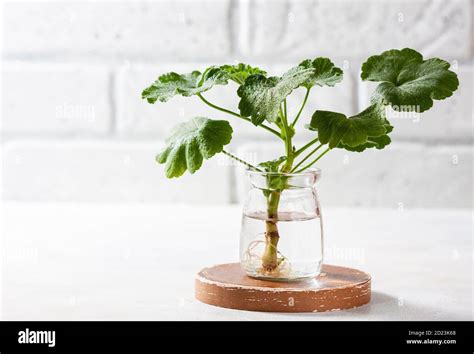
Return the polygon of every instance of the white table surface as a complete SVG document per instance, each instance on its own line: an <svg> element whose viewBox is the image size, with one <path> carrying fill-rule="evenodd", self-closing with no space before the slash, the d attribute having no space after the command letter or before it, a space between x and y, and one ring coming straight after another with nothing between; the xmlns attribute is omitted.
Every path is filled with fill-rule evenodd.
<svg viewBox="0 0 474 354"><path fill-rule="evenodd" d="M371 273L373 296L370 304L357 309L326 313L296 314L261 313L222 309L200 303L193 298L194 274L204 267L220 263L237 261L240 223L240 206L197 206L144 204L128 205L48 204L5 203L1 206L2 258L2 320L471 320L473 316L473 252L472 245L473 227L471 211L453 210L342 209L332 208L323 209L325 227L326 263L355 267Z"/></svg>

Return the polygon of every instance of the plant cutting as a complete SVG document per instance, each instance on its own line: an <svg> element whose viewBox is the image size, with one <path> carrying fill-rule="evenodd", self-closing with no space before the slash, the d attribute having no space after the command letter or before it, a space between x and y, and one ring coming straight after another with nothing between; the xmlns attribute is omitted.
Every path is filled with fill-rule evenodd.
<svg viewBox="0 0 474 354"><path fill-rule="evenodd" d="M162 75L141 93L149 103L166 102L175 96L197 96L204 104L233 118L245 121L281 142L285 154L253 165L223 148L231 142L233 129L227 120L215 120L205 117L196 117L175 127L156 159L159 164L164 164L166 176L170 178L181 177L186 171L192 174L200 169L204 161L222 153L246 166L253 187L245 204L241 240L241 264L249 276L271 280L294 280L317 276L320 271L323 256L321 210L314 185L320 176L320 170L314 166L333 149L342 149L359 154L369 149L383 149L392 142L389 136L393 129L389 120L392 111L422 113L431 108L434 100L442 100L451 96L458 87L458 79L447 61L437 58L424 59L422 55L413 49L406 48L401 50L391 50L370 57L363 63L360 76L363 81L378 82L367 107L352 117L340 112L317 110L309 117L303 115L305 105L321 86L334 86L343 80L343 71L327 58L308 59L291 68L281 76L269 76L265 70L245 64L212 66L204 70L183 74L172 72ZM237 108L223 107L205 97L207 91L226 84L234 84L240 101ZM304 96L294 115L290 117L287 99L295 90L303 90ZM297 132L307 128L314 137L296 147Z"/></svg>

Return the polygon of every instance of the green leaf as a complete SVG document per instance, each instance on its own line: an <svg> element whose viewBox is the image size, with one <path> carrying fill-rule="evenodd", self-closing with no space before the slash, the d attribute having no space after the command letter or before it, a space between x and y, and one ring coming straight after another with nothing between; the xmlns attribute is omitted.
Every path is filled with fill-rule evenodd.
<svg viewBox="0 0 474 354"><path fill-rule="evenodd" d="M242 63L234 65L224 65L219 68L227 73L229 79L235 82L240 85L244 83L248 76L258 74L265 76L267 74L264 70Z"/></svg>
<svg viewBox="0 0 474 354"><path fill-rule="evenodd" d="M154 103L158 100L162 102L165 102L177 95L190 96L207 91L215 85L224 85L228 83L228 77L226 72L217 67L209 67L202 73L196 71L186 74L178 74L173 72L162 75L150 86L142 92L142 98L147 100L150 103Z"/></svg>
<svg viewBox="0 0 474 354"><path fill-rule="evenodd" d="M391 143L391 139L388 135L388 133L392 130L392 126L389 125L390 128L387 128L387 134L375 137L373 137L369 136L366 143L352 147L341 143L336 147L341 148L349 151L356 152L361 152L369 148L383 149L383 148Z"/></svg>
<svg viewBox="0 0 474 354"><path fill-rule="evenodd" d="M372 103L381 103L387 105L391 105L394 110L423 112L432 107L434 99L439 100L449 97L458 88L459 82L456 74L449 70L450 64L443 60L436 58L424 60L421 54L412 49L407 48L400 50L390 50L378 55L370 57L362 66L361 79L370 81L381 82L376 89L371 99Z"/></svg>
<svg viewBox="0 0 474 354"><path fill-rule="evenodd" d="M262 168L267 172L278 172L279 166L288 158L285 156L281 156L277 159L267 161L260 163L258 166Z"/></svg>
<svg viewBox="0 0 474 354"><path fill-rule="evenodd" d="M287 96L295 89L300 86L313 75L314 69L308 69L298 66L291 69L281 77L266 77L260 74L255 74L248 77L243 85L239 87L238 94L241 99L239 103L239 107L241 115L247 117L251 117L253 125L260 125L265 119L271 122L277 122L280 105Z"/></svg>
<svg viewBox="0 0 474 354"><path fill-rule="evenodd" d="M356 152L361 152L369 148L382 149L391 143L391 139L388 135L393 129L388 120L384 118L384 124L386 131L385 135L375 136L369 136L366 143L359 145L354 147L341 143L336 147L340 148L345 149L349 151Z"/></svg>
<svg viewBox="0 0 474 354"><path fill-rule="evenodd" d="M213 120L202 117L195 117L191 121L179 124L174 129L171 135L166 141L167 146L164 149L156 158L157 162L161 164L165 164L166 176L169 178L182 176L187 169L192 174L200 168L204 159L208 159L223 150L223 146L227 145L231 140L233 130L229 123L224 120Z"/></svg>
<svg viewBox="0 0 474 354"><path fill-rule="evenodd" d="M307 129L318 131L318 136L320 143L324 144L328 143L330 148L341 147L350 149L355 147L362 148L360 145L368 144L364 149L368 147L375 147L374 143L381 148L386 139L374 139L372 138L386 135L392 129L385 117L383 107L377 105L373 105L362 112L354 116L348 118L344 114L327 111L317 111L313 114L311 122ZM359 151L354 149L350 151Z"/></svg>
<svg viewBox="0 0 474 354"><path fill-rule="evenodd" d="M342 81L343 77L343 71L339 68L334 65L330 59L326 58L317 58L313 60L308 59L300 63L299 66L307 69L309 68L313 68L314 72L312 76L306 81L301 85L309 89L315 85L322 86L333 86L338 82Z"/></svg>

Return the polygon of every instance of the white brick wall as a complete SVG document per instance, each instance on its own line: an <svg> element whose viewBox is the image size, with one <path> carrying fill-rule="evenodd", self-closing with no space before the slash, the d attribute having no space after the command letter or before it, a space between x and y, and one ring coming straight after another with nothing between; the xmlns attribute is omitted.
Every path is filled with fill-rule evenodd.
<svg viewBox="0 0 474 354"><path fill-rule="evenodd" d="M393 143L382 151L372 149L361 154L337 149L332 151L316 165L322 170L322 177L317 187L323 205L366 206L383 206L391 208L408 208L419 207L422 200L424 207L442 208L455 207L472 207L473 185L472 147L467 145L429 145L410 143ZM270 159L276 151L281 152L281 145L269 144L263 146L259 144L248 144L238 149L237 154L254 157L261 161ZM245 196L248 185L243 169L237 170L238 191L236 195L242 200Z"/></svg>
<svg viewBox="0 0 474 354"><path fill-rule="evenodd" d="M82 134L86 135L95 134L107 134L111 128L111 110L110 75L107 68L89 65L51 64L12 63L8 62L3 64L2 73L2 121L0 133L4 135L15 134Z"/></svg>
<svg viewBox="0 0 474 354"><path fill-rule="evenodd" d="M417 48L427 55L435 55L467 60L470 56L470 27L469 0L444 1L440 0L386 0L382 1L366 0L280 0L271 1L257 0L248 2L250 18L249 41L250 52L257 56L265 56L274 55L284 59L300 59L307 56L319 55L363 58L369 53L378 53L388 48L409 47Z"/></svg>
<svg viewBox="0 0 474 354"><path fill-rule="evenodd" d="M42 57L62 60L72 58L85 58L92 57L99 60L114 58L133 60L158 61L164 58L175 60L217 60L230 53L232 43L228 40L231 35L229 11L231 2L227 0L174 0L159 1L43 1L9 2L4 5L4 49L7 55L32 58ZM206 36L213 33L212 39Z"/></svg>
<svg viewBox="0 0 474 354"><path fill-rule="evenodd" d="M254 128L249 124L206 107L196 98L174 98L165 104L150 105L140 98L141 91L162 73L169 71L186 72L213 64L242 61L261 66L277 76L307 57L328 56L344 70L345 80L333 88L314 88L300 123L300 139L313 135L302 128L315 109L337 110L351 115L367 105L372 86L359 80L360 64L369 56L390 48L413 47L428 57L439 56L451 61L460 78L460 88L451 99L436 102L432 110L422 115L420 122L394 118L393 145L383 151L372 151L359 155L336 151L321 161L324 175L319 188L324 205L359 205L395 207L472 207L473 115L474 4L468 0L195 0L166 0L104 1L13 1L2 3L3 44L1 90L0 148L3 152L3 198L9 200L62 200L102 202L143 201L228 203L242 200L244 184L240 167L230 166L224 157L211 161L195 175L172 181L164 179L163 168L154 162L154 157L173 125L196 115L229 120L234 128L234 139L229 148L252 159L257 151L262 160L278 155L274 137ZM236 86L231 84L205 94L208 100L237 112ZM294 113L304 92L300 89L290 103Z"/></svg>
<svg viewBox="0 0 474 354"><path fill-rule="evenodd" d="M164 202L223 203L230 203L230 168L216 159L206 164L206 168L198 171L192 176L187 175L179 179L168 180L155 162L155 154L164 145L159 142L101 142L84 140L79 142L57 141L53 142L33 141L21 141L8 143L3 152L3 195L6 200L69 201L118 202L122 201L147 202L159 200ZM212 190L208 189L204 186L212 186Z"/></svg>

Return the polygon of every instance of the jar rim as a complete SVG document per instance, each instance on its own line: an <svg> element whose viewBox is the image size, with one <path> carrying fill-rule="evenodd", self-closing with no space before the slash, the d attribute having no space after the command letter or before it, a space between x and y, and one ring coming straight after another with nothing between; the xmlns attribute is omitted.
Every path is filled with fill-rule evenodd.
<svg viewBox="0 0 474 354"><path fill-rule="evenodd" d="M316 167L312 167L302 172L296 173L291 173L273 172L261 171L257 171L251 168L247 168L246 171L247 175L252 176L250 175L269 176L276 176L295 177L314 176L319 177L321 174L321 169Z"/></svg>

